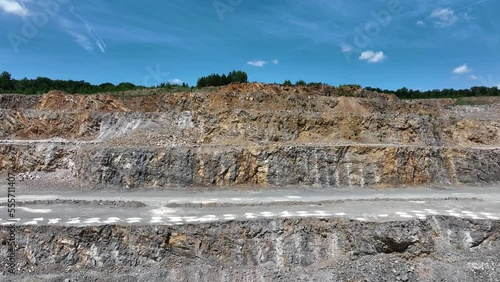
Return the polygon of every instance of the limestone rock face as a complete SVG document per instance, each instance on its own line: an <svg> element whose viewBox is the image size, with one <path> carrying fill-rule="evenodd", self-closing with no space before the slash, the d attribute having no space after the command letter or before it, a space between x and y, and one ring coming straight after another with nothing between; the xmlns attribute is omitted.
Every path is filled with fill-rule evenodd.
<svg viewBox="0 0 500 282"><path fill-rule="evenodd" d="M227 146L222 148L184 147L151 150L146 148L106 148L97 153L90 148L83 148L79 150L76 162L76 173L79 178L98 184L106 184L131 187L142 186L230 186L242 184L261 186L347 186L355 187L374 186L384 187L408 185L413 186L428 184L450 185L456 184L493 183L499 181L500 167L499 158L500 150L438 148L370 146L261 146L252 148Z"/></svg>
<svg viewBox="0 0 500 282"><path fill-rule="evenodd" d="M16 173L18 189L30 192L39 188L54 195L54 205L61 204L56 193L76 189L76 195L83 195L82 190L101 189L114 193L121 189L154 189L166 194L176 189L189 190L232 189L311 188L318 193L333 188L383 188L477 186L500 183L500 102L498 98L474 98L474 106L454 106L454 99L402 101L393 96L367 91L355 86L286 86L255 83L202 89L187 93L162 93L162 89L151 89L108 95L69 95L56 91L41 95L0 95L0 174ZM329 217L305 218L298 219L278 217L265 219L186 224L152 221L149 225L119 222L114 225L82 225L72 220L55 225L49 220L46 226L18 225L15 246L17 276L6 276L6 264L0 264L0 281L80 281L442 281L500 281L500 221L454 217L428 216L418 220L368 222ZM147 207L143 202L124 202L126 216L134 216L136 207ZM7 245L9 230L0 222L0 245ZM1 247L0 257L7 257L7 248ZM110 204L109 209L122 208Z"/></svg>
<svg viewBox="0 0 500 282"><path fill-rule="evenodd" d="M389 187L428 185L492 184L500 181L499 165L500 131L500 101L489 97L483 106L453 106L453 99L416 101L402 101L393 96L375 93L352 87L311 86L303 87L256 84L243 84L199 90L191 93L157 93L152 90L121 95L68 95L58 92L32 96L0 95L0 171L10 170L21 173L65 170L82 184L98 187L196 187L249 186L255 187L284 186Z"/></svg>
<svg viewBox="0 0 500 282"><path fill-rule="evenodd" d="M461 281L499 281L500 275L497 267L500 262L500 226L498 221L469 220L452 217L433 216L423 220L370 223L336 219L282 219L218 223L178 226L148 226L40 227L24 227L18 231L17 257L21 268L17 279L31 281L35 276L44 281L62 281L66 278L71 280L90 281L107 279L133 281L139 279L146 281L196 281L200 278L217 281L224 276L230 281L245 281L259 279L266 281L296 281L298 276L303 281L348 281L353 280L388 281L450 281L448 277L454 277ZM5 256L6 248L1 248L0 255ZM3 239L8 231L0 231ZM0 271L7 271L2 263Z"/></svg>

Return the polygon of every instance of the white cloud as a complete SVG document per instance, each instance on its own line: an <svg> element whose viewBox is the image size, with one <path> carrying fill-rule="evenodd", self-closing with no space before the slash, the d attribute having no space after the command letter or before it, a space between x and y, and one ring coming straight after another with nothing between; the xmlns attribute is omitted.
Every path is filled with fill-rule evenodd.
<svg viewBox="0 0 500 282"><path fill-rule="evenodd" d="M449 8L440 8L433 11L430 16L434 21L434 25L437 27L446 27L450 26L454 24L458 21L458 16L456 16L454 11Z"/></svg>
<svg viewBox="0 0 500 282"><path fill-rule="evenodd" d="M4 12L12 14L23 17L29 15L30 11L23 5L21 0L21 4L16 0L0 0L0 7Z"/></svg>
<svg viewBox="0 0 500 282"><path fill-rule="evenodd" d="M258 60L248 61L247 63L248 65L256 67L263 67L267 64L270 63L274 65L278 65L280 63L278 59L274 59L271 61Z"/></svg>
<svg viewBox="0 0 500 282"><path fill-rule="evenodd" d="M372 63L376 63L381 62L386 59L386 57L382 51L375 53L375 56L369 60L368 61Z"/></svg>
<svg viewBox="0 0 500 282"><path fill-rule="evenodd" d="M342 52L345 53L351 52L353 48L351 45L345 43L341 43L340 46Z"/></svg>
<svg viewBox="0 0 500 282"><path fill-rule="evenodd" d="M418 26L424 27L425 26L425 22L422 20L418 20L416 23L417 27Z"/></svg>
<svg viewBox="0 0 500 282"><path fill-rule="evenodd" d="M496 88L500 89L500 84L496 86L498 87Z"/></svg>
<svg viewBox="0 0 500 282"><path fill-rule="evenodd" d="M74 37L76 43L77 43L83 48L88 51L92 51L94 49L93 46L88 37L82 34L74 32L68 32L70 35Z"/></svg>
<svg viewBox="0 0 500 282"><path fill-rule="evenodd" d="M83 25L72 19L61 16L57 17L59 23L67 34L71 35L80 46L87 51L92 51L96 49L96 46L102 53L106 53L106 45L104 41L93 31L91 26L82 18L76 14L73 13L78 19L84 23Z"/></svg>
<svg viewBox="0 0 500 282"><path fill-rule="evenodd" d="M362 52L359 58L361 60L366 61L370 63L378 63L383 61L387 58L382 51L376 52L369 50L367 51Z"/></svg>
<svg viewBox="0 0 500 282"><path fill-rule="evenodd" d="M473 80L477 80L478 78L478 77L474 75L470 75L470 78Z"/></svg>
<svg viewBox="0 0 500 282"><path fill-rule="evenodd" d="M102 39L94 32L92 26L81 16L74 11L74 7L72 5L70 8L70 12L84 24L88 36L93 39L96 45L101 51L102 53L106 53L106 45Z"/></svg>
<svg viewBox="0 0 500 282"><path fill-rule="evenodd" d="M471 71L468 67L467 64L465 64L463 65L458 67L454 69L452 73L457 74L465 74L470 72Z"/></svg>
<svg viewBox="0 0 500 282"><path fill-rule="evenodd" d="M367 60L373 57L374 56L374 52L372 51L365 51L363 52L362 52L359 58L361 60Z"/></svg>
<svg viewBox="0 0 500 282"><path fill-rule="evenodd" d="M167 81L171 84L181 85L183 82L182 80L178 79L171 79L173 80L169 80Z"/></svg>
<svg viewBox="0 0 500 282"><path fill-rule="evenodd" d="M80 29L76 27L75 23L64 17L59 17L59 22L63 28L65 32L74 38L75 42L87 51L91 51L94 50L94 46L92 43L91 39L86 35Z"/></svg>
<svg viewBox="0 0 500 282"><path fill-rule="evenodd" d="M101 51L101 52L106 53L106 45L102 39L98 38L95 41L97 46L98 46Z"/></svg>
<svg viewBox="0 0 500 282"><path fill-rule="evenodd" d="M253 61L248 61L247 64L255 67L262 67L268 62L261 60L255 60Z"/></svg>

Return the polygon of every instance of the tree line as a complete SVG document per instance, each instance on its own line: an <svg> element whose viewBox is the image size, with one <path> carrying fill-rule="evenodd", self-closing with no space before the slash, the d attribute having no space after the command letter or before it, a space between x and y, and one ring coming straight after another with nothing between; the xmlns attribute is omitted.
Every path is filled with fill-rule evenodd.
<svg viewBox="0 0 500 282"><path fill-rule="evenodd" d="M94 85L88 82L83 81L65 80L54 80L44 77L39 77L35 79L30 79L24 78L19 80L12 78L10 73L5 71L0 74L0 93L35 94L39 94L46 93L51 90L58 90L73 94L91 94L109 92L120 92L130 90L144 89L147 87L135 85L133 83L125 82L116 85L112 83L103 83L99 85ZM437 89L428 91L412 90L405 87L397 90L390 90L370 87L366 87L365 90L395 95L401 99L419 99L442 98L455 98L481 96L500 96L500 89L497 87L491 87L478 86L468 89L445 89L441 90ZM233 83L248 83L248 75L242 71L232 71L227 74L212 74L198 79L197 86L199 88L210 86L221 86ZM173 84L167 82L150 88L161 88L169 90L175 90L181 88L189 89L189 85L186 82L181 85ZM321 85L321 83L307 83L303 80L299 80L294 84L299 86L310 85ZM291 80L286 80L282 85L289 86L293 85Z"/></svg>
<svg viewBox="0 0 500 282"><path fill-rule="evenodd" d="M22 78L24 79L14 79L9 72L4 71L0 75L0 93L35 94L41 94L53 90L58 90L73 94L91 94L109 92L120 92L130 90L144 89L148 87L135 85L126 81L117 85L109 82L95 85L85 81L63 80L55 80L45 77L38 77L35 79ZM213 74L198 79L197 87L201 88L209 86L220 86L227 85L231 83L248 83L248 77L246 73L242 71L233 71L225 75ZM168 90L182 88L190 88L187 83L175 84L166 82L149 88L164 88Z"/></svg>
<svg viewBox="0 0 500 282"><path fill-rule="evenodd" d="M17 80L12 78L10 73L4 71L0 75L0 93L32 94L37 94L46 93L52 90L58 90L73 94L79 93L82 94L92 94L106 92L114 92L131 90L143 88L143 87L134 85L134 84L126 82L115 85L111 83L105 83L98 85L93 85L90 83L84 81L62 80L55 80L44 77L39 77L35 79L31 79L25 78Z"/></svg>
<svg viewBox="0 0 500 282"><path fill-rule="evenodd" d="M58 90L73 94L91 94L111 92L121 92L131 90L146 89L147 87L135 85L132 83L126 82L120 83L116 85L108 82L96 85L84 81L64 80L55 80L44 77L40 77L33 79L24 78L19 80L13 79L10 73L5 71L0 74L0 93L33 94L41 94L46 93L52 90ZM189 89L189 85L184 82L181 84L173 84L169 82L167 82L148 88L162 88L168 90L185 89Z"/></svg>
<svg viewBox="0 0 500 282"><path fill-rule="evenodd" d="M439 89L424 91L416 90L412 90L405 87L397 90L383 90L379 88L366 87L365 90L388 94L392 94L396 95L399 99L420 99L443 98L459 98L464 97L487 96L500 96L500 89L497 87L491 87L477 86L469 89L461 89L457 90L453 89L445 89L439 90Z"/></svg>
<svg viewBox="0 0 500 282"><path fill-rule="evenodd" d="M291 85L300 86L317 86L326 85L326 84L319 82L311 82L307 83L307 82L303 80L299 80L294 83L296 84L293 84L290 80L286 80L281 84L284 86L293 86Z"/></svg>
<svg viewBox="0 0 500 282"><path fill-rule="evenodd" d="M248 83L248 77L246 73L242 71L233 71L226 75L224 74L221 75L217 74L212 74L205 77L200 77L197 82L197 87L200 88L210 86L221 86L228 85L232 83Z"/></svg>

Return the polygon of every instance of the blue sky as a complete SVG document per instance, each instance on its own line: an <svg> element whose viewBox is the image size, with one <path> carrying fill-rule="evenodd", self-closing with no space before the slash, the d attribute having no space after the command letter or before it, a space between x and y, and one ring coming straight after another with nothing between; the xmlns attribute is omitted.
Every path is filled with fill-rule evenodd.
<svg viewBox="0 0 500 282"><path fill-rule="evenodd" d="M226 73L234 69L247 71L250 81L282 82L286 79L328 83L334 85L352 83L375 87L394 89L404 86L415 89L468 88L474 85L500 86L500 1L494 0L343 0L168 0L164 1L96 0L77 1L63 0L0 0L0 70L8 70L15 78L43 76L60 79L84 80L97 84L108 82L117 83L125 81L140 85L154 85L168 81L195 84L198 77L213 73Z"/></svg>

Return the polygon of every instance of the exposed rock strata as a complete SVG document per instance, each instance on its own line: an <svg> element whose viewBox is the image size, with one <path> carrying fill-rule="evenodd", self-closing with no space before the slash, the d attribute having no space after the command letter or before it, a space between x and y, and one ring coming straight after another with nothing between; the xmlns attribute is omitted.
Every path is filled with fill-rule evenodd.
<svg viewBox="0 0 500 282"><path fill-rule="evenodd" d="M500 168L500 149L480 149L394 146L268 146L236 147L232 146L174 147L155 149L140 147L117 148L113 147L102 147L96 152L95 145L29 144L25 145L9 144L0 144L0 169L16 172L37 171L54 171L58 169L72 170L72 175L85 182L95 185L110 185L116 187L220 186L244 185L260 187L273 186L349 186L356 187L373 186L377 187L402 186L415 186L427 184L447 185L464 184L490 184L499 182Z"/></svg>
<svg viewBox="0 0 500 282"><path fill-rule="evenodd" d="M130 281L141 279L145 281L377 281L498 281L500 277L498 266L500 262L500 226L498 221L476 221L436 216L420 221L367 223L334 219L310 219L304 220L286 219L217 223L180 226L160 226L134 227L112 226L88 227L21 227L18 233L17 257L22 273L32 273L24 281L60 281L65 278L81 281L91 281L107 279Z"/></svg>
<svg viewBox="0 0 500 282"><path fill-rule="evenodd" d="M184 93L157 94L147 92L148 96L92 95L66 95L60 92L32 96L0 95L0 171L10 170L18 172L70 170L79 180L93 186L137 187L246 185L259 187L289 185L314 186L390 187L423 185L492 184L500 181L499 164L500 133L499 104L491 97L489 105L453 107L453 99L421 101L401 101L393 96L374 93L351 87L338 88L325 86L303 87L287 87L275 85L243 84Z"/></svg>
<svg viewBox="0 0 500 282"><path fill-rule="evenodd" d="M90 147L80 149L75 165L77 177L91 182L126 187L151 186L155 187L168 186L227 186L232 185L281 186L296 185L315 186L377 186L384 187L393 186L434 184L447 185L454 184L495 183L499 181L500 169L500 149L494 150L426 147L350 146L292 146L218 147L174 147L165 149L131 148L104 148L97 153Z"/></svg>

